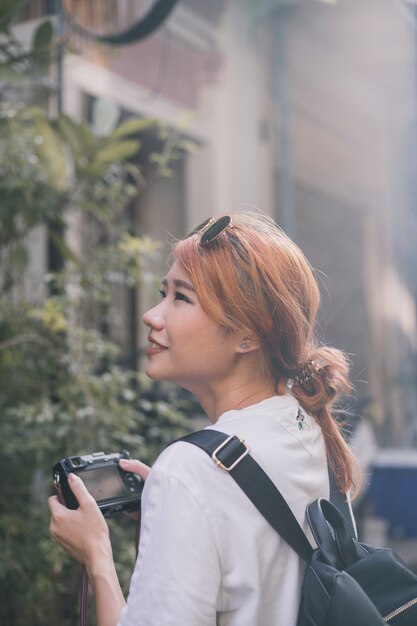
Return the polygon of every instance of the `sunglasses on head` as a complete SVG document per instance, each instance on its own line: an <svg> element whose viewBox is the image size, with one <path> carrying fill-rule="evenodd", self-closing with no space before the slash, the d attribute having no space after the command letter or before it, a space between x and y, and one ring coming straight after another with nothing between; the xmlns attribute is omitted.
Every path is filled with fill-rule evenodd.
<svg viewBox="0 0 417 626"><path fill-rule="evenodd" d="M230 216L225 215L217 219L211 217L206 220L191 232L189 236L200 234L200 245L206 245L212 242L222 233L226 230L229 226L232 227L232 220Z"/></svg>

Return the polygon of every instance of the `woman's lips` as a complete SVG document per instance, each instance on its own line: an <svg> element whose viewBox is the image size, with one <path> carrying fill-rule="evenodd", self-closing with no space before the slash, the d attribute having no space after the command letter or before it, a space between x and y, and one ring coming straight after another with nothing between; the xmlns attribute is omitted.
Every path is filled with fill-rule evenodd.
<svg viewBox="0 0 417 626"><path fill-rule="evenodd" d="M146 356L152 356L160 353L167 349L167 348L153 341L150 341L145 351Z"/></svg>

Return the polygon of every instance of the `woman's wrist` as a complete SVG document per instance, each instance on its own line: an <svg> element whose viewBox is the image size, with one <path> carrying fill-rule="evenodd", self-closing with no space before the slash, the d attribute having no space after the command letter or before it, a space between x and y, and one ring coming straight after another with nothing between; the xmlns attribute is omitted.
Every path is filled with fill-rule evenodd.
<svg viewBox="0 0 417 626"><path fill-rule="evenodd" d="M97 626L116 626L125 603L125 599L121 590L112 556L104 553L101 558L96 557L92 562L91 567L87 569L92 590L95 598L96 618Z"/></svg>
<svg viewBox="0 0 417 626"><path fill-rule="evenodd" d="M87 557L85 564L89 577L92 581L94 577L102 575L102 573L114 569L114 564L111 544L109 538L106 538L92 547L90 553Z"/></svg>

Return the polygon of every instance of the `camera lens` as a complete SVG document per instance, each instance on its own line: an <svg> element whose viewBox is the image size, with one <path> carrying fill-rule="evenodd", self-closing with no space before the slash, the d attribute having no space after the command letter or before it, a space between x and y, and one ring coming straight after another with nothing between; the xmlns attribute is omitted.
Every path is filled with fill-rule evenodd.
<svg viewBox="0 0 417 626"><path fill-rule="evenodd" d="M82 459L79 457L71 457L71 459L70 460L73 467L80 467L82 464Z"/></svg>

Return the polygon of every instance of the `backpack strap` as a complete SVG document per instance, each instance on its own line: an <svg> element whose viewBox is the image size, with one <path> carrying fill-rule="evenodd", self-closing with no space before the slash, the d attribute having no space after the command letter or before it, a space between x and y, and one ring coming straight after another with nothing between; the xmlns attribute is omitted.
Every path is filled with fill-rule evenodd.
<svg viewBox="0 0 417 626"><path fill-rule="evenodd" d="M343 516L346 522L348 528L352 537L357 538L357 531L355 523L351 506L348 502L346 494L341 492L338 487L334 478L333 474L329 471L330 495L330 502L332 502Z"/></svg>
<svg viewBox="0 0 417 626"><path fill-rule="evenodd" d="M188 435L178 440L191 443L199 447L207 453L219 467L230 474L258 510L278 533L295 551L306 562L310 561L313 549L295 517L282 495L269 477L249 453L249 448L244 440L239 439L236 435L228 435L217 430L205 429Z"/></svg>
<svg viewBox="0 0 417 626"><path fill-rule="evenodd" d="M191 443L203 449L222 470L227 471L252 502L258 510L278 533L297 553L304 561L309 561L313 550L299 524L279 490L260 466L249 453L249 448L246 443L235 435L230 436L220 431L209 429L205 429L185 436L178 440ZM340 492L332 474L329 471L330 495L330 500L341 512L353 537L357 537L351 509L344 494Z"/></svg>

